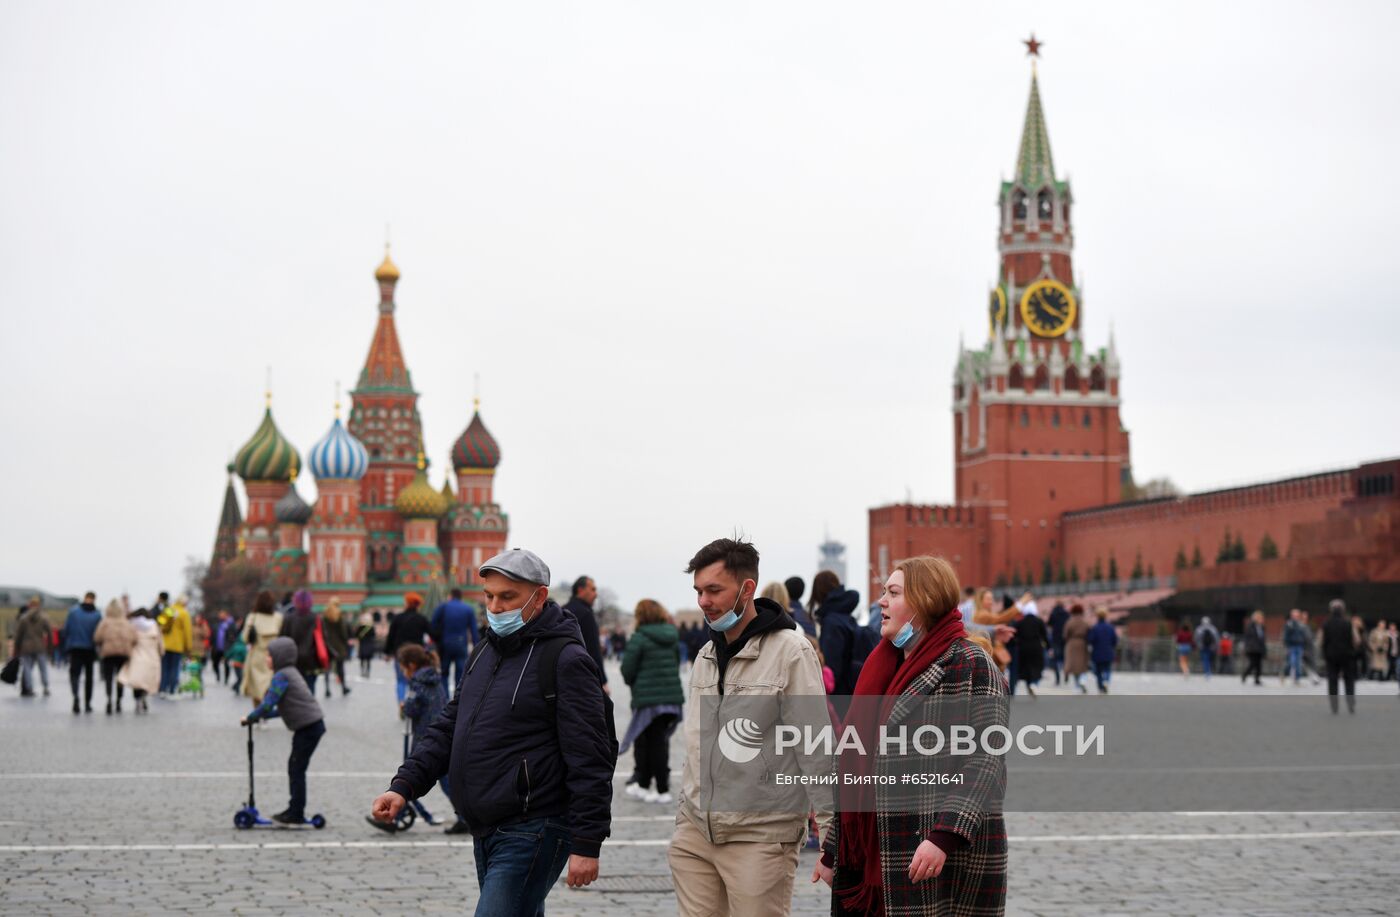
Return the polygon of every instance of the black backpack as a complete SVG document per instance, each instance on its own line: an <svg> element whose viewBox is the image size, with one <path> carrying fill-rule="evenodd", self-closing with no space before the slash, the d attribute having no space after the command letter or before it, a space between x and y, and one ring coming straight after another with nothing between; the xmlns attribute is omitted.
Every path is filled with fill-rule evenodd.
<svg viewBox="0 0 1400 917"><path fill-rule="evenodd" d="M1216 641L1213 631L1207 629L1201 633L1200 644L1202 650L1210 650L1214 648Z"/></svg>

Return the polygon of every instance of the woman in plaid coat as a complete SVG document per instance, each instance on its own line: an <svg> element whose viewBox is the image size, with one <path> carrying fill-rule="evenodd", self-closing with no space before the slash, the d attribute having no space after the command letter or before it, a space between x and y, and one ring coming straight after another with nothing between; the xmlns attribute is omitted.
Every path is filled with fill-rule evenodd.
<svg viewBox="0 0 1400 917"><path fill-rule="evenodd" d="M1003 915L1007 883L1007 842L1001 807L1006 777L1004 758L983 753L955 757L946 749L927 757L916 753L887 755L878 727L884 723L884 735L912 734L921 725L937 725L947 735L953 723L971 724L979 736L988 725L1008 725L1006 687L989 655L967 638L958 608L959 586L953 568L941 558L919 557L899 563L887 581L881 601L881 642L865 662L843 730L855 727L868 756L853 750L842 755L841 811L823 845L823 855L811 877L833 886L833 915L922 915ZM899 778L907 774L917 778L907 784Z"/></svg>

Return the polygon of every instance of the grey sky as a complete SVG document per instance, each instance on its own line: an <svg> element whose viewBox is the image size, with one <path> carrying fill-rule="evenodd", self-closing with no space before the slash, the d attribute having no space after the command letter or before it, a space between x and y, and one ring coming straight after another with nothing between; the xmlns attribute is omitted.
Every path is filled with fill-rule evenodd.
<svg viewBox="0 0 1400 917"><path fill-rule="evenodd" d="M740 528L759 544L765 579L812 574L824 527L850 545L851 584L863 590L867 507L904 497L943 502L952 496L950 381L960 328L972 342L985 334L985 292L995 273L996 183L1013 165L1030 74L1020 41L1033 29L1044 43L1040 82L1057 168L1072 179L1087 341L1098 346L1115 324L1135 472L1195 489L1347 464L1400 452L1389 372L1400 327L1392 281L1394 204L1386 194L1400 140L1395 4L619 2L550 4L6 3L0 7L0 263L6 283L0 580L64 592L129 590L138 602L177 584L185 557L210 552L229 457L259 423L265 366L273 365L276 421L302 454L330 425L335 381L353 385L374 329L377 265L388 222L400 268L398 330L420 399L435 484L470 413L473 373L482 375L483 417L503 447L496 492L512 519L512 543L540 551L561 578L587 571L629 604L649 595L672 607L691 604L684 562L700 544Z"/></svg>

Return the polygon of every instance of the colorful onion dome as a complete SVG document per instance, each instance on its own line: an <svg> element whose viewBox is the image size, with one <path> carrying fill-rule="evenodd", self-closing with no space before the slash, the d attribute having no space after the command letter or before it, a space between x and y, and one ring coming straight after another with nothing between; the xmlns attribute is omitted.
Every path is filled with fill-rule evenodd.
<svg viewBox="0 0 1400 917"><path fill-rule="evenodd" d="M481 419L478 411L474 411L470 424L455 444L452 451L452 459L455 470L485 470L494 469L500 462L500 450L496 441L487 429Z"/></svg>
<svg viewBox="0 0 1400 917"><path fill-rule="evenodd" d="M400 276L399 270L391 259L387 245L386 245L384 259L375 272L375 276L376 280L381 281L398 280Z"/></svg>
<svg viewBox="0 0 1400 917"><path fill-rule="evenodd" d="M278 500L274 507L275 516L278 522L304 525L309 521L313 513L313 508L304 501L298 493L293 479L286 494Z"/></svg>
<svg viewBox="0 0 1400 917"><path fill-rule="evenodd" d="M420 457L420 466L412 482L399 493L395 501L395 510L404 518L439 518L445 514L450 505L449 501L428 482L427 476Z"/></svg>
<svg viewBox="0 0 1400 917"><path fill-rule="evenodd" d="M282 435L275 425L269 406L266 410L261 424L247 443L238 451L233 464L234 470L246 482L270 482L287 481L292 475L300 470L300 459L295 449Z"/></svg>
<svg viewBox="0 0 1400 917"><path fill-rule="evenodd" d="M312 473L317 480L336 479L346 479L357 480L363 477L368 469L368 453L362 443L345 428L338 416L327 434L311 448L308 454L308 463Z"/></svg>

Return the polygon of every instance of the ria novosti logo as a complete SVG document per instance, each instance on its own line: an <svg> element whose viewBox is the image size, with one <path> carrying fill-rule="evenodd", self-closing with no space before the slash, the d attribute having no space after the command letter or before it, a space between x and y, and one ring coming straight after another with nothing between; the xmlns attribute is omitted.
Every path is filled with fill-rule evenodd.
<svg viewBox="0 0 1400 917"><path fill-rule="evenodd" d="M1101 724L1086 729L1085 725L1044 725L1031 723L1013 731L1005 725L993 724L980 730L969 724L956 724L946 729L926 724L913 727L880 725L876 748L868 748L854 725L839 730L828 724L816 727L781 724L775 728L773 753L780 757L787 753L837 755L852 751L862 756L877 752L882 755L911 756L932 756L942 754L958 756L986 755L1003 756L1014 750L1031 757L1049 753L1054 756L1103 756L1105 752L1105 727ZM751 763L760 753L765 738L762 729L749 717L733 717L718 732L717 743L723 755L736 764ZM1068 747L1073 740L1073 753Z"/></svg>
<svg viewBox="0 0 1400 917"><path fill-rule="evenodd" d="M747 717L735 717L727 722L718 734L717 743L722 754L731 761L737 764L746 764L758 756L761 749L763 734L757 723Z"/></svg>

